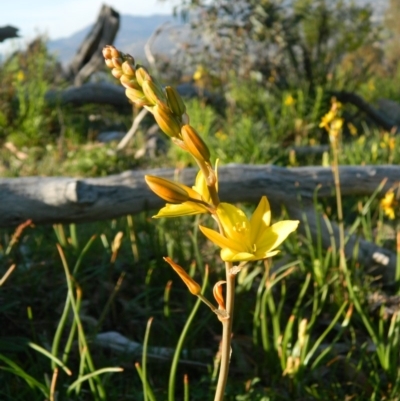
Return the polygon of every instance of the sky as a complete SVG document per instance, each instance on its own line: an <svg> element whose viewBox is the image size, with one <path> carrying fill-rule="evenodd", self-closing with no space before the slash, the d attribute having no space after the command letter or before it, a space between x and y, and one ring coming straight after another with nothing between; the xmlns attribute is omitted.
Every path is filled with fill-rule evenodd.
<svg viewBox="0 0 400 401"><path fill-rule="evenodd" d="M11 25L20 29L19 34L22 38L22 40L13 41L7 40L7 42L0 45L0 52L6 48L18 46L22 43L27 43L37 36L38 33L47 35L49 39L58 39L63 37L67 37L73 33L95 22L103 2L112 7L121 14L141 15L164 14L171 14L173 5L177 3L172 0L110 0L106 1L98 0L7 0L7 5L3 5L0 15L0 26Z"/></svg>

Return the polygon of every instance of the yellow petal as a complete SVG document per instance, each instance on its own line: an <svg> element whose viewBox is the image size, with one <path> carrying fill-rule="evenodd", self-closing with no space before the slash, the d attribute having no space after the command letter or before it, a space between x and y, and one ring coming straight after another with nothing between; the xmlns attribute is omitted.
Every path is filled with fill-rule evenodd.
<svg viewBox="0 0 400 401"><path fill-rule="evenodd" d="M230 262L247 261L257 260L256 256L250 253L244 252L238 252L229 248L223 248L220 255L222 260Z"/></svg>
<svg viewBox="0 0 400 401"><path fill-rule="evenodd" d="M220 221L222 225L224 230L224 234L229 238L239 242L242 244L241 249L244 250L248 247L250 247L250 240L249 236L250 230L250 225L248 220L246 216L243 211L236 207L230 204L226 203L219 203L217 210L217 214Z"/></svg>
<svg viewBox="0 0 400 401"><path fill-rule="evenodd" d="M199 200L203 200L202 194L197 191L189 187L185 186L184 186L186 191L191 199Z"/></svg>
<svg viewBox="0 0 400 401"><path fill-rule="evenodd" d="M251 242L256 243L258 238L262 235L264 231L270 224L271 219L271 215L270 206L267 197L263 196L260 201L250 220L251 232Z"/></svg>
<svg viewBox="0 0 400 401"><path fill-rule="evenodd" d="M205 178L201 170L200 169L196 177L195 184L193 187L193 190L200 194L203 197L204 201L209 202L210 198L209 192L208 189Z"/></svg>
<svg viewBox="0 0 400 401"><path fill-rule="evenodd" d="M266 229L261 237L257 239L256 244L258 252L268 252L274 249L282 243L287 237L291 233L297 229L299 221L284 220L276 223Z"/></svg>
<svg viewBox="0 0 400 401"><path fill-rule="evenodd" d="M199 227L202 232L207 238L218 246L222 248L229 248L235 250L239 252L243 250L243 245L239 242L227 238L215 231L200 225L199 226Z"/></svg>
<svg viewBox="0 0 400 401"><path fill-rule="evenodd" d="M268 258L274 256L281 252L278 250L274 250L276 251L262 252L256 252L255 256L255 260L259 260Z"/></svg>
<svg viewBox="0 0 400 401"><path fill-rule="evenodd" d="M193 188L193 190L199 193L202 197L205 202L212 203L205 177L203 173L200 169L196 177L195 184L192 188ZM217 171L218 165L219 160L217 158L215 165L215 176L217 181L216 184L216 188L218 192L218 175Z"/></svg>
<svg viewBox="0 0 400 401"><path fill-rule="evenodd" d="M198 204L194 202L185 202L181 204L166 204L166 206L159 210L158 214L152 217L154 218L169 217L176 217L192 215L203 213L208 213L207 208L202 205Z"/></svg>

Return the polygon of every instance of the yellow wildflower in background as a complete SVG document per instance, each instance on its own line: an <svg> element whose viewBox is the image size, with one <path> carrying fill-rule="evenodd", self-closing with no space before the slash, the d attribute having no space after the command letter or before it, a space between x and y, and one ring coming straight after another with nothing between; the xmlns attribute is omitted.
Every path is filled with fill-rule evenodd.
<svg viewBox="0 0 400 401"><path fill-rule="evenodd" d="M387 132L385 132L380 143L380 147L384 149L387 148L389 148L392 152L394 149L396 144L396 140L394 136Z"/></svg>
<svg viewBox="0 0 400 401"><path fill-rule="evenodd" d="M16 78L18 82L20 82L24 81L25 77L25 75L23 71L21 70L20 69L16 75Z"/></svg>
<svg viewBox="0 0 400 401"><path fill-rule="evenodd" d="M386 193L385 197L381 199L380 203L380 207L388 218L392 220L395 218L395 211L394 207L397 205L397 201L396 201L394 191L390 191Z"/></svg>
<svg viewBox="0 0 400 401"><path fill-rule="evenodd" d="M349 128L350 133L352 136L356 136L358 132L358 131L355 125L350 122L347 124L348 130Z"/></svg>
<svg viewBox="0 0 400 401"><path fill-rule="evenodd" d="M336 115L331 109L330 111L323 116L319 125L320 128L324 128L329 131L329 124L332 122Z"/></svg>
<svg viewBox="0 0 400 401"><path fill-rule="evenodd" d="M294 104L295 102L295 100L291 94L290 94L288 95L287 95L284 101L285 106L290 106Z"/></svg>
<svg viewBox="0 0 400 401"><path fill-rule="evenodd" d="M218 130L215 135L219 140L224 141L228 139L228 135L221 130Z"/></svg>
<svg viewBox="0 0 400 401"><path fill-rule="evenodd" d="M197 81L203 78L204 78L204 76L208 74L208 71L202 65L198 65L196 70L193 75L193 80Z"/></svg>
<svg viewBox="0 0 400 401"><path fill-rule="evenodd" d="M272 256L280 252L276 249L287 237L287 236L297 228L299 221L292 221L288 220L278 222L270 226L271 218L270 204L264 195L249 221L244 212L238 208L228 203L220 203L216 213L223 229L224 235L203 226L199 226L204 235L218 246L222 248L221 253L221 258L225 261L232 262L261 260Z"/></svg>
<svg viewBox="0 0 400 401"><path fill-rule="evenodd" d="M341 133L344 121L340 116L339 110L340 110L342 106L340 102L338 102L334 97L332 100L331 108L328 113L323 116L319 125L320 128L324 128L327 132L328 131L331 142L336 142Z"/></svg>

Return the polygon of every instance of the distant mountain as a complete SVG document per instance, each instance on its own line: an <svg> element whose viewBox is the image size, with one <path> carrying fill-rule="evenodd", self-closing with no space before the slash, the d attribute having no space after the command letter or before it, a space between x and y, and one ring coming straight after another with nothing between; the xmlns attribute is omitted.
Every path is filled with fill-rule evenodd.
<svg viewBox="0 0 400 401"><path fill-rule="evenodd" d="M144 47L151 34L159 27L163 24L169 23L169 26L179 26L179 23L173 16L165 15L139 16L127 15L120 15L120 27L114 45L123 51L134 55L137 60L144 59ZM48 42L48 47L51 52L57 55L58 59L64 64L67 64L73 57L81 44L92 27L91 25L65 38L54 40ZM173 40L168 33L168 29L165 29L166 34L158 36L152 47L153 52L164 53L168 53L173 49L174 45Z"/></svg>

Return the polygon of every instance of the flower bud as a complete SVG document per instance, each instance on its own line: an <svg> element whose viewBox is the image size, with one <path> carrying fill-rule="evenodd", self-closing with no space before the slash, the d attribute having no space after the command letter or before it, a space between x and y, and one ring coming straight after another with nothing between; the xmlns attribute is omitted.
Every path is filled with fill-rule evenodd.
<svg viewBox="0 0 400 401"><path fill-rule="evenodd" d="M140 86L142 86L145 79L151 79L150 75L149 74L146 69L142 66L137 66L136 73L135 71L136 78Z"/></svg>
<svg viewBox="0 0 400 401"><path fill-rule="evenodd" d="M115 57L117 58L112 58L112 62L113 62L115 68L121 69L123 61L121 57Z"/></svg>
<svg viewBox="0 0 400 401"><path fill-rule="evenodd" d="M120 79L121 84L126 88L132 88L130 89L140 90L141 94L142 93L141 89L137 83L136 79L127 75L123 74Z"/></svg>
<svg viewBox="0 0 400 401"><path fill-rule="evenodd" d="M154 105L156 105L161 102L161 103L165 103L166 101L166 97L164 92L163 89L152 80L145 79L142 84L142 89L148 100Z"/></svg>
<svg viewBox="0 0 400 401"><path fill-rule="evenodd" d="M107 61L107 59L111 59L112 57L112 47L108 45L104 47L102 51L103 56Z"/></svg>
<svg viewBox="0 0 400 401"><path fill-rule="evenodd" d="M113 46L108 46L108 47L110 50L111 54L111 58L116 58L120 57L120 52Z"/></svg>
<svg viewBox="0 0 400 401"><path fill-rule="evenodd" d="M114 65L111 59L105 59L105 63L108 68L113 69L114 67Z"/></svg>
<svg viewBox="0 0 400 401"><path fill-rule="evenodd" d="M191 278L182 267L175 263L172 259L168 257L164 257L165 261L170 264L170 265L180 277L186 285L191 293L196 296L201 294L201 289L200 285Z"/></svg>
<svg viewBox="0 0 400 401"><path fill-rule="evenodd" d="M186 107L184 103L182 98L175 88L170 86L166 86L168 87L165 87L166 97L167 95L168 104L173 113L180 117L185 113L186 109Z"/></svg>
<svg viewBox="0 0 400 401"><path fill-rule="evenodd" d="M122 75L123 74L121 69L117 68L113 68L111 71L112 74L115 78L120 79Z"/></svg>
<svg viewBox="0 0 400 401"><path fill-rule="evenodd" d="M225 303L222 290L222 284L226 284L226 281L222 281L222 280L216 283L213 288L213 294L219 306L219 309L225 310Z"/></svg>
<svg viewBox="0 0 400 401"><path fill-rule="evenodd" d="M179 121L177 119L171 112L169 114L161 105L155 105L152 111L156 121L159 126L164 133L171 137L179 137L181 128Z"/></svg>
<svg viewBox="0 0 400 401"><path fill-rule="evenodd" d="M189 125L182 125L181 132L182 138L185 144L187 149L196 159L205 161L209 163L210 157L210 152L207 146L201 137L197 133L193 127Z"/></svg>
<svg viewBox="0 0 400 401"><path fill-rule="evenodd" d="M129 99L134 103L139 106L150 106L152 105L147 99L142 91L138 89L130 88L126 88L125 93L128 98Z"/></svg>
<svg viewBox="0 0 400 401"><path fill-rule="evenodd" d="M148 185L153 192L163 199L170 203L182 203L188 201L190 198L188 192L184 188L184 186L169 180L165 179L159 177L146 175L145 180Z"/></svg>
<svg viewBox="0 0 400 401"><path fill-rule="evenodd" d="M134 62L133 57L131 62L131 60L127 60L123 62L121 67L124 74L128 75L127 76L135 78L135 73Z"/></svg>

